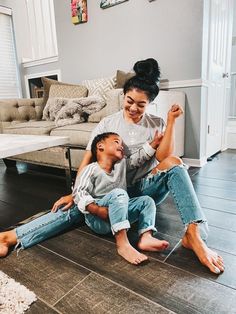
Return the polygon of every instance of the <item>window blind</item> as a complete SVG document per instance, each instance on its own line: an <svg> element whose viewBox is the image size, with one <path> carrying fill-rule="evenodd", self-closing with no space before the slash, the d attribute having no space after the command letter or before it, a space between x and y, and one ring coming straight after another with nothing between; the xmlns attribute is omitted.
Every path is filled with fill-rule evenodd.
<svg viewBox="0 0 236 314"><path fill-rule="evenodd" d="M7 98L16 98L21 97L21 93L19 83L19 79L17 66L15 45L13 31L12 23L11 10L0 6L0 99Z"/></svg>

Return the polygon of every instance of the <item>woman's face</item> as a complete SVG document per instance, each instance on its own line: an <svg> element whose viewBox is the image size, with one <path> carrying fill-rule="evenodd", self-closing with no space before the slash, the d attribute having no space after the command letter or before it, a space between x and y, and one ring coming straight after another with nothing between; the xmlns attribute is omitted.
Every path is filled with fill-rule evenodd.
<svg viewBox="0 0 236 314"><path fill-rule="evenodd" d="M131 120L135 123L139 122L143 115L149 102L149 100L145 92L142 91L137 89L134 89L129 91L125 94L124 103L124 114L126 119L127 117L127 120Z"/></svg>

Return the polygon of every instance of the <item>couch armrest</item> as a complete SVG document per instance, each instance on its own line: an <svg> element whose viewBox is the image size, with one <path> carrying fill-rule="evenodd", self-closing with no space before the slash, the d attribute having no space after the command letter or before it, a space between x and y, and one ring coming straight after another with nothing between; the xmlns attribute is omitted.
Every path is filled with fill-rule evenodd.
<svg viewBox="0 0 236 314"><path fill-rule="evenodd" d="M31 99L0 99L0 124L1 132L2 134L2 129L12 124L23 122L41 120L44 106L43 102L43 98L35 98Z"/></svg>

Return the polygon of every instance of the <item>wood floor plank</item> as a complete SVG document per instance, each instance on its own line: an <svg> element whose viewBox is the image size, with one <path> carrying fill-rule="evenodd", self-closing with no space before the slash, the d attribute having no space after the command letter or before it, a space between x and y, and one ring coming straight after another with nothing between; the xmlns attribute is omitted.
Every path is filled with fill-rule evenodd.
<svg viewBox="0 0 236 314"><path fill-rule="evenodd" d="M165 240L169 242L170 244L169 248L161 252L146 252L144 253L158 260L163 261L169 254L178 242L178 239L175 238L165 234L165 235L159 232L158 232L153 236L161 240ZM130 230L128 232L128 237L130 242L133 247L137 248L137 245L139 238L138 234L136 229L132 226ZM89 229L89 227L85 225L79 227L79 230L89 234L95 235L95 233ZM105 239L110 242L115 243L115 238L111 235L105 235L101 236L97 235L95 236Z"/></svg>
<svg viewBox="0 0 236 314"><path fill-rule="evenodd" d="M212 248L234 255L236 255L236 233L234 232L223 229L217 228L218 227L209 226L209 236L207 240L208 245Z"/></svg>
<svg viewBox="0 0 236 314"><path fill-rule="evenodd" d="M236 214L236 210L235 201L227 200L219 198L211 197L212 196L200 195L199 193L198 198L200 203L202 207L220 211L229 213Z"/></svg>
<svg viewBox="0 0 236 314"><path fill-rule="evenodd" d="M124 286L177 313L232 313L232 309L236 307L236 291L218 284L193 275L188 272L186 272L155 260L151 260L151 262L144 266L137 267L129 264L120 258L116 253L114 244L99 238L95 241L95 237L81 232L78 230L74 230L58 237L49 240L43 243L43 246L68 258L107 278Z"/></svg>
<svg viewBox="0 0 236 314"><path fill-rule="evenodd" d="M65 313L75 314L79 313L83 314L85 313L89 314L110 313L119 313L128 314L133 312L138 313L157 313L164 314L172 312L155 303L149 301L117 284L114 283L96 274L92 273L74 288L63 298L59 302L54 305L60 312Z"/></svg>
<svg viewBox="0 0 236 314"><path fill-rule="evenodd" d="M25 206L25 207L20 204L18 206L5 203L5 202L0 201L0 227L2 228L6 228L16 224L20 221L21 221L39 212L40 210L35 205L33 206Z"/></svg>
<svg viewBox="0 0 236 314"><path fill-rule="evenodd" d="M38 299L35 303L33 303L27 311L26 313L29 314L43 314L41 313L50 314L55 314L60 313L55 309L49 306L44 302L43 301Z"/></svg>
<svg viewBox="0 0 236 314"><path fill-rule="evenodd" d="M236 182L232 181L217 179L209 178L201 176L196 175L196 176L191 177L192 182L197 185L207 186L212 187L218 188L225 189L229 190L235 193L236 189Z"/></svg>
<svg viewBox="0 0 236 314"><path fill-rule="evenodd" d="M209 224L209 225L223 229L230 231L236 232L236 214L227 213L225 212L221 212L205 208L204 207L204 211Z"/></svg>
<svg viewBox="0 0 236 314"><path fill-rule="evenodd" d="M219 254L223 257L225 265L225 271L218 276L213 274L209 272L207 268L199 263L197 258L195 254L190 250L185 249L180 245L170 256L165 263L170 264L204 278L213 281L220 283L233 289L236 289L236 256L217 250L218 254Z"/></svg>
<svg viewBox="0 0 236 314"><path fill-rule="evenodd" d="M197 195L200 195L198 194L214 197L218 199L220 198L222 199L234 201L236 205L236 194L235 192L236 190L230 189L225 189L214 187L202 185L199 185L195 184L194 187Z"/></svg>
<svg viewBox="0 0 236 314"><path fill-rule="evenodd" d="M52 305L62 297L77 284L87 276L90 272L50 252L46 251L36 245L35 247L25 250L19 252L18 257L16 252L12 252L8 257L0 260L0 269L8 275L27 287L48 304Z"/></svg>

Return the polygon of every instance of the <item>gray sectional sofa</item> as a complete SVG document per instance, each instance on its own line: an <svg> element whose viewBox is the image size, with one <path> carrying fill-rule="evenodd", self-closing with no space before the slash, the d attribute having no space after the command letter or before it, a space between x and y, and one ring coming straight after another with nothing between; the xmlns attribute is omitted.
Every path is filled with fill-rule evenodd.
<svg viewBox="0 0 236 314"><path fill-rule="evenodd" d="M81 149L71 150L72 168L76 171L83 157L84 151L92 131L100 120L104 117L118 111L122 108L123 98L122 89L110 89L106 94L106 106L100 111L90 116L86 122L59 127L56 126L54 121L48 121L42 120L43 113L43 109L45 105L43 99L0 99L0 129L1 133L10 134L23 134L57 136L69 136L71 144L78 145ZM30 163L62 168L65 167L64 157L61 152L51 149L22 154L10 158L14 160L18 160ZM166 114L172 103L180 103L184 108L185 97L184 93L173 91L161 91L158 97L158 103L150 106L150 112L166 118ZM176 153L181 157L184 153L184 117L181 117L176 126Z"/></svg>

